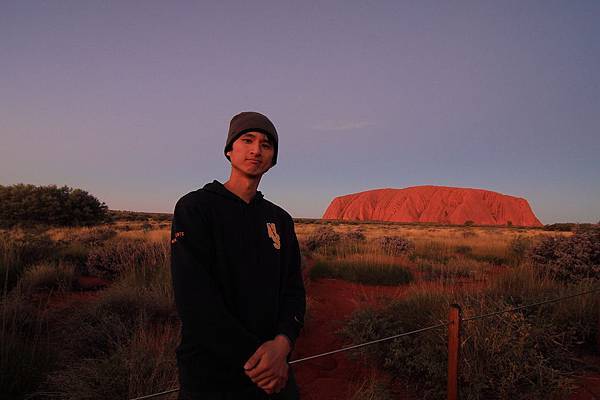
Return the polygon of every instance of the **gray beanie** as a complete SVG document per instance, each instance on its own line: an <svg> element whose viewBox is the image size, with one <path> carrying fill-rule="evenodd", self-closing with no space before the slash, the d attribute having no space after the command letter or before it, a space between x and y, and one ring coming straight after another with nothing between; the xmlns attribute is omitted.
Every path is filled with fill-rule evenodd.
<svg viewBox="0 0 600 400"><path fill-rule="evenodd" d="M226 153L231 150L233 142L241 135L247 132L252 131L260 132L266 134L272 143L274 148L274 153L272 163L272 165L275 165L277 160L278 144L278 135L274 125L266 116L257 112L241 112L233 117L231 120L224 152L227 159L230 160Z"/></svg>

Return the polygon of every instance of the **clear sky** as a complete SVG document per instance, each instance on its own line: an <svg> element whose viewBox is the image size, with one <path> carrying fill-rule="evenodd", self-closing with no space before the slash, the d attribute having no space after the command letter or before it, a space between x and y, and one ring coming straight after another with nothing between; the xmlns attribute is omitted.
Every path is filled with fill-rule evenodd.
<svg viewBox="0 0 600 400"><path fill-rule="evenodd" d="M320 217L333 197L375 188L433 185L482 188L526 198L542 222L598 222L600 214L600 0L463 1L42 1L4 0L0 2L0 184L66 185L87 190L112 208L170 213L178 197L214 179L227 180L230 166L223 154L229 119L244 109L264 112L275 124L281 137L278 164L264 176L259 188L265 197L287 209L295 217Z"/></svg>

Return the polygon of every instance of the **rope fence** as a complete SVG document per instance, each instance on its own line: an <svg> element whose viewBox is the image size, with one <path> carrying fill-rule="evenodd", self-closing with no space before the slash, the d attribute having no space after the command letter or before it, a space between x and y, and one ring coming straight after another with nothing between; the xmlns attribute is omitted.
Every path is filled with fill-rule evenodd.
<svg viewBox="0 0 600 400"><path fill-rule="evenodd" d="M298 364L313 359L319 358L393 340L402 337L420 333L444 327L448 327L448 400L456 400L458 397L458 367L460 358L459 354L460 346L460 333L462 323L474 321L520 310L557 302L597 292L600 292L600 287L594 289L565 296L542 301L495 312L478 315L465 318L462 317L460 306L454 303L450 307L448 321L434 325L358 344L290 361L289 365ZM180 388L175 388L161 392L134 398L129 400L145 400L173 393L178 392Z"/></svg>

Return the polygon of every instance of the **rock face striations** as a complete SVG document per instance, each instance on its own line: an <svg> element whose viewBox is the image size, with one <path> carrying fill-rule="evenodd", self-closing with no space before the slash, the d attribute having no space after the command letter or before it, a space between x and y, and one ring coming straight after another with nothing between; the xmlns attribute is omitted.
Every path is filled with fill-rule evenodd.
<svg viewBox="0 0 600 400"><path fill-rule="evenodd" d="M450 224L463 224L468 221L481 225L542 226L525 199L506 195L491 191L479 189L446 187L442 186L416 186L402 189L378 189L337 197L332 201L322 217L324 219L393 221L398 222L424 222Z"/></svg>

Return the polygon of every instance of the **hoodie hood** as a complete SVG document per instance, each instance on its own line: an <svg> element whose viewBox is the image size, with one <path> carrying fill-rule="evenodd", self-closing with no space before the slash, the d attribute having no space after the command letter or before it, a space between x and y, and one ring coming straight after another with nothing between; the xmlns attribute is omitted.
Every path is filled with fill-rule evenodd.
<svg viewBox="0 0 600 400"><path fill-rule="evenodd" d="M257 191L250 203L246 203L243 199L227 189L223 184L216 180L213 180L213 182L206 184L203 189L216 194L235 201L241 202L247 205L253 204L261 201L264 197L260 191Z"/></svg>

